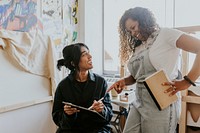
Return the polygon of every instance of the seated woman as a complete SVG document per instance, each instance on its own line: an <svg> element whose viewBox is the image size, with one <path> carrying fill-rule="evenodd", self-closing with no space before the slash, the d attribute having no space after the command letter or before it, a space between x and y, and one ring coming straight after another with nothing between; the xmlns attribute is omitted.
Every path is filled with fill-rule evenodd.
<svg viewBox="0 0 200 133"><path fill-rule="evenodd" d="M61 66L64 66L70 70L70 74L59 83L56 90L55 95L53 107L52 114L53 119L58 128L56 133L110 133L110 122L113 115L110 97L108 93L106 93L107 88L107 84L104 78L90 71L93 67L92 62L92 57L89 52L89 48L85 44L81 43L71 44L67 46L62 50L64 59L58 60L57 66L60 71ZM71 103L85 108L89 108L99 114L103 116L104 119L94 113L73 107L73 106L63 104L62 101Z"/></svg>

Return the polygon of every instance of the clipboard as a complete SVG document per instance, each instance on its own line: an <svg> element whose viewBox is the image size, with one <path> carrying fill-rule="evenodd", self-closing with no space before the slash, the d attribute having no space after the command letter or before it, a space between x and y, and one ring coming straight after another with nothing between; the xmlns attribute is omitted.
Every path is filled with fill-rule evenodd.
<svg viewBox="0 0 200 133"><path fill-rule="evenodd" d="M61 102L66 105L68 105L78 109L83 112L84 112L93 117L96 119L99 119L101 121L107 121L104 116L97 112L97 111L86 108L78 105L73 104L69 102L63 102L65 101Z"/></svg>

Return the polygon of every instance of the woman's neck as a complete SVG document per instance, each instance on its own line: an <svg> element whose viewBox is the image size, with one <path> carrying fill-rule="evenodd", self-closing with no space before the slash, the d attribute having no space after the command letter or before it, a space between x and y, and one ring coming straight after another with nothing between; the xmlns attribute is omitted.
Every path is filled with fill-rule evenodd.
<svg viewBox="0 0 200 133"><path fill-rule="evenodd" d="M87 81L88 75L88 71L80 71L78 72L77 72L76 76L76 80L80 82L84 82Z"/></svg>

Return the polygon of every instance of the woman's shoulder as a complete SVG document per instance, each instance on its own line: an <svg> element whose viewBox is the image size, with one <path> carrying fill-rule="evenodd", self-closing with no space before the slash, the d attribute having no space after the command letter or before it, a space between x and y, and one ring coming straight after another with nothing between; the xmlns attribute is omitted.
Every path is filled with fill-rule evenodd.
<svg viewBox="0 0 200 133"><path fill-rule="evenodd" d="M99 74L95 73L91 73L90 71L90 79L96 81L98 80L98 82L103 82L101 83L106 82L105 78Z"/></svg>
<svg viewBox="0 0 200 133"><path fill-rule="evenodd" d="M173 43L175 47L175 44L175 43L179 37L183 34L185 33L181 31L180 30L172 28L161 28L158 36L159 40L160 41L165 42L171 45L173 45Z"/></svg>
<svg viewBox="0 0 200 133"><path fill-rule="evenodd" d="M164 35L168 34L166 35L177 34L181 34L185 33L175 28L162 27L160 30L160 34L166 34Z"/></svg>
<svg viewBox="0 0 200 133"><path fill-rule="evenodd" d="M104 77L99 74L95 73L93 73L95 77L101 80L105 80Z"/></svg>
<svg viewBox="0 0 200 133"><path fill-rule="evenodd" d="M62 86L66 84L70 81L68 76L64 78L59 82L58 86Z"/></svg>

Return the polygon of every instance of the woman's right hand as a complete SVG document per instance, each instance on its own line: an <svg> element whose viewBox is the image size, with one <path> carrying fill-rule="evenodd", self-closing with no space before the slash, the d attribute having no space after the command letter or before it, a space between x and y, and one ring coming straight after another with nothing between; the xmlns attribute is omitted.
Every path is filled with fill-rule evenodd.
<svg viewBox="0 0 200 133"><path fill-rule="evenodd" d="M71 115L75 113L81 111L76 108L74 108L68 105L64 105L64 111L67 115Z"/></svg>
<svg viewBox="0 0 200 133"><path fill-rule="evenodd" d="M126 87L125 83L125 79L123 79L125 78L121 79L116 82L112 85L111 85L107 91L108 92L113 89L115 89L118 94L122 92L122 90Z"/></svg>

